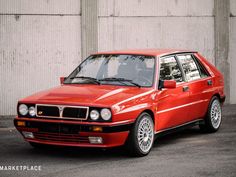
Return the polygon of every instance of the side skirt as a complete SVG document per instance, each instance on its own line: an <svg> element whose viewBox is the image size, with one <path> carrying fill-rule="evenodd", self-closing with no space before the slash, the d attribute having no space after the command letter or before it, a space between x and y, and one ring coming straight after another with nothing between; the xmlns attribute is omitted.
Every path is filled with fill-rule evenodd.
<svg viewBox="0 0 236 177"><path fill-rule="evenodd" d="M197 125L205 123L204 122L204 120L202 119L199 119L189 122L173 127L165 129L155 132L155 138L162 137L162 136L177 132L184 130L184 129L192 127Z"/></svg>

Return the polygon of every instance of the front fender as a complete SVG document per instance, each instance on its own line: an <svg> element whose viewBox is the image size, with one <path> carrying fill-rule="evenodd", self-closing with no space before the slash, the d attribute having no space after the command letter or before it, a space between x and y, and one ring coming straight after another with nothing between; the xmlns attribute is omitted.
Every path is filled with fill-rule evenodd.
<svg viewBox="0 0 236 177"><path fill-rule="evenodd" d="M150 110L154 113L152 114L155 115L154 112L155 103L152 94L149 94L142 97L137 98L121 104L117 104L112 106L113 116L113 121L122 121L126 120L131 119L135 121L138 116L144 111L146 110Z"/></svg>

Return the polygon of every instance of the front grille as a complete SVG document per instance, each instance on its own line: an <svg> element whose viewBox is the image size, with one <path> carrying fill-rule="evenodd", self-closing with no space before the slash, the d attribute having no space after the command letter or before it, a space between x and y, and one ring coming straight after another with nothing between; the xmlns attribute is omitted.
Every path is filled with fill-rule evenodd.
<svg viewBox="0 0 236 177"><path fill-rule="evenodd" d="M78 143L89 143L89 141L88 137L84 136L80 136L79 134L72 134L56 133L40 132L34 132L33 135L34 133L34 138L39 140L50 141L57 142L61 142Z"/></svg>
<svg viewBox="0 0 236 177"><path fill-rule="evenodd" d="M47 123L31 122L30 125L31 127L38 128L40 132L58 133L69 134L77 134L81 131L85 131L89 128L86 127L84 128L81 128L81 125L71 124L63 124Z"/></svg>
<svg viewBox="0 0 236 177"><path fill-rule="evenodd" d="M30 128L37 128L39 132L55 133L72 134L78 134L80 132L90 132L91 130L90 126L86 125L72 124L54 123L38 122L33 121L29 121L28 123L27 121L27 127Z"/></svg>
<svg viewBox="0 0 236 177"><path fill-rule="evenodd" d="M78 108L80 109L73 107L68 107L64 108L63 112L62 117L79 118L83 118L82 119L86 117L87 115L87 109L85 108Z"/></svg>
<svg viewBox="0 0 236 177"><path fill-rule="evenodd" d="M56 106L49 106L37 105L37 115L40 116L47 116L54 117L58 117L60 116L59 112L59 108Z"/></svg>
<svg viewBox="0 0 236 177"><path fill-rule="evenodd" d="M54 105L49 105L37 104L36 107L36 115L37 117L54 118L72 119L81 119L86 120L88 116L89 107L76 106L72 106Z"/></svg>
<svg viewBox="0 0 236 177"><path fill-rule="evenodd" d="M83 131L88 131L88 127L81 127L81 125L71 124L64 124L54 123L34 122L28 122L27 126L31 127L32 128L38 128L38 132L33 132L34 136L35 139L54 142L60 142L79 143L89 143L88 137L84 136L80 136L80 132Z"/></svg>

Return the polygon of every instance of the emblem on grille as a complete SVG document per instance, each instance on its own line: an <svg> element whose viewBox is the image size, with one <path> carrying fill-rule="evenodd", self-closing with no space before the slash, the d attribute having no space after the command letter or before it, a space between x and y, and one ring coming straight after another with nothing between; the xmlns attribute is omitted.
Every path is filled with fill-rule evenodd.
<svg viewBox="0 0 236 177"><path fill-rule="evenodd" d="M62 117L63 107L64 106L60 106L58 107L59 109L59 113L60 117Z"/></svg>

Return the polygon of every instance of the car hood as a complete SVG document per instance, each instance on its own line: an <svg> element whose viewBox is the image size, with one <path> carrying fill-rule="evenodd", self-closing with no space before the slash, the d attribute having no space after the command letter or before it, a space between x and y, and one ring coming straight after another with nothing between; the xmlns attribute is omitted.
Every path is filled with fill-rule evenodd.
<svg viewBox="0 0 236 177"><path fill-rule="evenodd" d="M81 85L83 84L77 85L72 84L68 85L64 85L44 91L34 94L19 101L24 102L42 104L57 104L72 105L105 106L109 107L115 104L123 103L130 100L141 97L153 91L153 88L144 88L124 86L106 85Z"/></svg>

